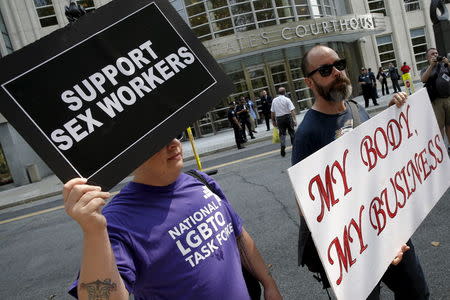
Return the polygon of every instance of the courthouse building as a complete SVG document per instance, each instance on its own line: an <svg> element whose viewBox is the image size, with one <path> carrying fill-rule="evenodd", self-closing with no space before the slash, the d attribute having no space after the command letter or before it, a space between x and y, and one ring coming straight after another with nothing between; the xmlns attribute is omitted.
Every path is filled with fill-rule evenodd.
<svg viewBox="0 0 450 300"><path fill-rule="evenodd" d="M316 44L327 44L347 59L349 76L355 87L354 95L360 94L356 81L361 67L371 68L376 73L379 66L385 67L391 62L399 68L405 61L411 68L411 74L414 80L419 80L419 70L426 65L425 52L427 48L435 46L434 34L429 14L430 0L170 0L171 4L203 43L235 85L235 92L227 99L217 99L218 106L192 125L197 136L214 133L230 126L226 117L227 102L242 95L257 100L260 91L264 89L274 96L279 86L285 86L299 113L312 105L312 95L305 83L300 66L303 53ZM68 24L64 11L69 0L0 0L0 54L5 56ZM6 183L12 180L14 185L21 185L52 173L0 114L0 181ZM88 12L107 4L111 0L77 0ZM446 6L450 10L450 0L445 0Z"/></svg>

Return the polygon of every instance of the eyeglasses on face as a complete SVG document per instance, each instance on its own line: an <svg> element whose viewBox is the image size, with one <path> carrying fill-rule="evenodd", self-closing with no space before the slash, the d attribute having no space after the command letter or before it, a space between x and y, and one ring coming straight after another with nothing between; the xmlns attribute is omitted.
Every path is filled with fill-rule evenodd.
<svg viewBox="0 0 450 300"><path fill-rule="evenodd" d="M311 77L314 73L319 72L322 77L327 77L332 73L333 67L340 71L344 70L346 67L346 59L342 59L335 61L333 64L329 64L323 65L314 70L309 73L308 73L306 77Z"/></svg>
<svg viewBox="0 0 450 300"><path fill-rule="evenodd" d="M181 140L184 138L184 132L182 132L176 136L176 139Z"/></svg>

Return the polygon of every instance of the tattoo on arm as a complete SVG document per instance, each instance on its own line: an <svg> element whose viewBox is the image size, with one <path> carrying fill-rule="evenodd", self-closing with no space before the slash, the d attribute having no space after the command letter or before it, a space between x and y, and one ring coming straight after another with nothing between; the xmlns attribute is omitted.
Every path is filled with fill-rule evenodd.
<svg viewBox="0 0 450 300"><path fill-rule="evenodd" d="M111 282L111 279L106 279L103 281L101 281L97 279L95 282L87 283L81 283L80 288L82 289L86 289L88 293L88 299L91 300L108 300L111 292L116 290L118 288L117 287L116 283Z"/></svg>

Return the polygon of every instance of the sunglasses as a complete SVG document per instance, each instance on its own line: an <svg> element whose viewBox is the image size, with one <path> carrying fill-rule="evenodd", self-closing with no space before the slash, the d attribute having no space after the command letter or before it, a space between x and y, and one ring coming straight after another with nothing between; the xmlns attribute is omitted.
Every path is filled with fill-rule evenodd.
<svg viewBox="0 0 450 300"><path fill-rule="evenodd" d="M182 132L176 136L176 139L181 140L184 138L184 132Z"/></svg>
<svg viewBox="0 0 450 300"><path fill-rule="evenodd" d="M314 73L319 72L322 77L328 77L332 72L334 66L337 70L342 71L346 68L346 59L341 59L339 60L338 60L332 64L329 64L323 65L307 74L306 78L307 77L311 77Z"/></svg>

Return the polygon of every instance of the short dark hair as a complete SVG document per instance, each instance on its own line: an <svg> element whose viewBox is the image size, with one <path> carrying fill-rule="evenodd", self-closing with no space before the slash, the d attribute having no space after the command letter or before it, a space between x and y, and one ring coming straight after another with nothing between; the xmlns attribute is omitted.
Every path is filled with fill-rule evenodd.
<svg viewBox="0 0 450 300"><path fill-rule="evenodd" d="M431 47L427 49L426 52L426 56L428 56L429 51L434 50L438 50L436 48L432 47Z"/></svg>

